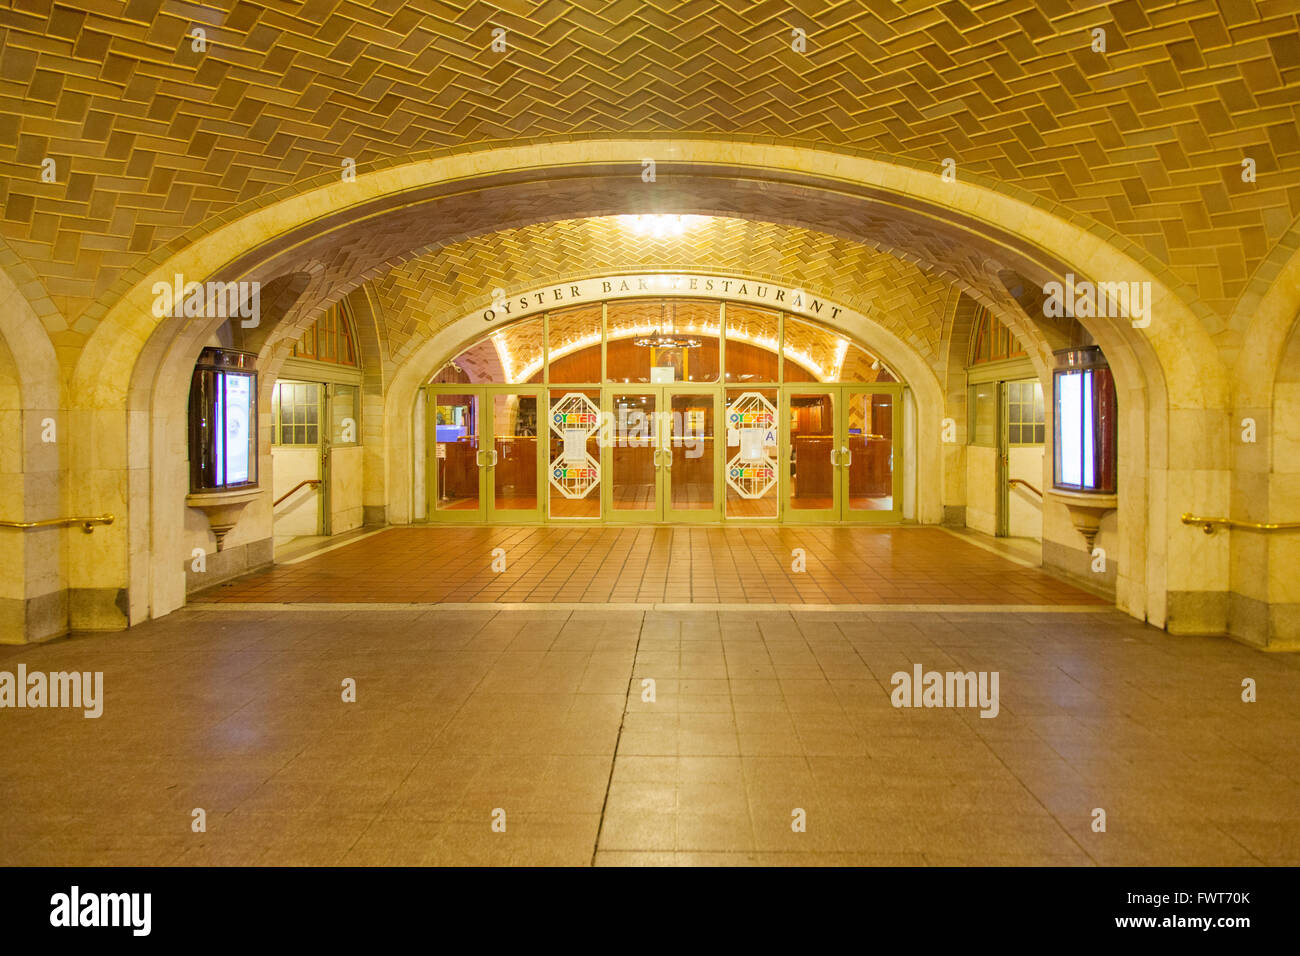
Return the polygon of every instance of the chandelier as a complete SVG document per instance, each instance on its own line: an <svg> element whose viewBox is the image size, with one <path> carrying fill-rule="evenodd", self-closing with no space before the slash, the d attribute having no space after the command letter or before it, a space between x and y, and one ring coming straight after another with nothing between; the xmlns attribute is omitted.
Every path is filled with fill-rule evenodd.
<svg viewBox="0 0 1300 956"><path fill-rule="evenodd" d="M661 329L667 320L667 303L661 300L660 304L661 314L659 325L652 334L635 337L633 341L634 346L656 349L666 349L679 348L688 349L701 347L702 343L700 339L690 336L682 336L675 334L664 334ZM676 309L674 304L674 325Z"/></svg>
<svg viewBox="0 0 1300 956"><path fill-rule="evenodd" d="M659 349L682 348L698 348L703 344L696 338L662 334L658 329L649 336L640 336L632 339L635 346Z"/></svg>

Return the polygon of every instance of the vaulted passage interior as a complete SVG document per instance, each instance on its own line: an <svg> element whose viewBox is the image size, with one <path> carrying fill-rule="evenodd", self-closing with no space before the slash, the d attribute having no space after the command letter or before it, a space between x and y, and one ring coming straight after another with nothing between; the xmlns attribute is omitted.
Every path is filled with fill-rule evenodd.
<svg viewBox="0 0 1300 956"><path fill-rule="evenodd" d="M565 85L568 110L538 106L519 76L467 55L465 87L526 106L503 126L501 111L423 87L381 30L363 41L342 9L299 21L313 39L267 27L256 4L229 19L211 55L186 47L186 17L145 3L92 17L39 3L11 11L0 82L15 114L0 135L0 418L9 452L0 460L0 633L23 642L84 629L115 630L175 611L195 592L274 562L276 539L338 535L369 524L931 524L1030 541L1031 561L1076 579L1134 617L1177 633L1230 634L1266 646L1295 644L1300 617L1296 525L1300 189L1295 12L1284 5L1181 6L1129 22L1105 4L1086 13L1125 39L1108 54L1093 49L1073 12L854 7L808 56L791 102L772 100L766 72L709 85L710 106L673 99L660 81L625 85L599 31L588 60L608 110ZM617 7L618 26L651 73L682 66L662 38L717 25L668 10ZM224 308L159 308L157 287L223 289ZM438 15L375 12L406 38L444 37ZM535 33L542 62L572 63L572 53L548 24ZM95 77L85 47L66 40L84 29L113 48ZM356 58L340 70L308 67L316 42ZM823 78L853 74L848 93L829 106ZM812 118L804 141L791 138L790 109ZM674 277L712 277L716 286L676 287ZM1185 55L1196 36L1214 56Z"/></svg>
<svg viewBox="0 0 1300 956"><path fill-rule="evenodd" d="M0 750L0 865L170 864L1300 864L1300 653L1300 617L1300 7L1295 0L1114 0L432 3L313 0L11 0L0 5L0 638ZM85 720L67 695L82 674L101 714ZM1074 898L1085 922L1109 915Z"/></svg>

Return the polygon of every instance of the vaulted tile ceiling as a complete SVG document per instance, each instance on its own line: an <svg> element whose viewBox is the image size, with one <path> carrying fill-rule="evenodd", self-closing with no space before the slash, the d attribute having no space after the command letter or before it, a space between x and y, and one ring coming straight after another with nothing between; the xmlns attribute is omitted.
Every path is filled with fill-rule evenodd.
<svg viewBox="0 0 1300 956"><path fill-rule="evenodd" d="M704 217L680 235L655 236L634 233L620 217L594 217L508 230L455 243L401 265L372 283L386 347L383 359L387 370L400 365L438 329L483 305L483 291L498 287L518 289L545 283L548 276L582 276L620 268L653 270L739 272L794 285L857 309L904 340L941 374L940 334L952 285L906 261L863 245L801 228L721 217Z"/></svg>
<svg viewBox="0 0 1300 956"><path fill-rule="evenodd" d="M569 134L701 134L768 137L872 151L930 164L954 157L963 173L987 176L1069 205L1143 244L1225 314L1257 266L1300 215L1300 31L1295 0L1086 4L1063 0L960 2L743 3L738 0L471 3L311 0L214 0L203 5L155 0L87 0L75 8L48 0L9 0L0 12L0 235L31 264L70 323L138 257L266 190L337 170L346 156L360 164L406 159L427 150ZM1259 181L1241 182L1241 160L1255 159ZM507 54L490 50L495 27L506 29ZM1105 29L1107 53L1092 52L1092 28ZM808 34L805 54L790 49L794 27ZM193 51L193 27L206 29L207 52ZM55 159L56 182L41 182L41 162Z"/></svg>

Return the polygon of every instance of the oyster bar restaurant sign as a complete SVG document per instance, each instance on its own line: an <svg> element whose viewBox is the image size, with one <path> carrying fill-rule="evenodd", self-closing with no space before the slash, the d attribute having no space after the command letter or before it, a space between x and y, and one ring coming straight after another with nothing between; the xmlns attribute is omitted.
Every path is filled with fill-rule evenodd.
<svg viewBox="0 0 1300 956"><path fill-rule="evenodd" d="M535 289L498 300L481 314L484 322L504 322L557 307L611 299L665 295L696 296L731 299L770 307L829 322L857 314L806 291L735 276L700 274L638 274L589 279Z"/></svg>

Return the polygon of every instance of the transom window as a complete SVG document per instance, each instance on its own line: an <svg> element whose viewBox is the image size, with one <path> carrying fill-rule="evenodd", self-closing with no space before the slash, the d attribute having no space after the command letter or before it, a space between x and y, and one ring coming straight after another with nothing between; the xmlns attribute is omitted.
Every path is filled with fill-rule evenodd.
<svg viewBox="0 0 1300 956"><path fill-rule="evenodd" d="M980 307L974 321L969 366L991 362L1026 357L1026 353L1016 338L1005 325L993 318L985 307Z"/></svg>
<svg viewBox="0 0 1300 956"><path fill-rule="evenodd" d="M694 383L777 384L784 382L897 382L894 373L879 358L831 328L796 315L735 302L667 297L628 299L558 309L498 327L462 351L432 376L431 383L598 385Z"/></svg>
<svg viewBox="0 0 1300 956"><path fill-rule="evenodd" d="M340 302L326 311L302 336L291 351L293 357L352 367L357 367L355 340L346 304Z"/></svg>

